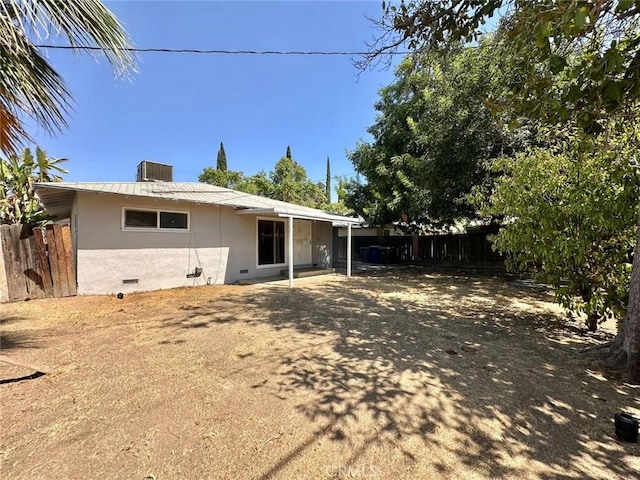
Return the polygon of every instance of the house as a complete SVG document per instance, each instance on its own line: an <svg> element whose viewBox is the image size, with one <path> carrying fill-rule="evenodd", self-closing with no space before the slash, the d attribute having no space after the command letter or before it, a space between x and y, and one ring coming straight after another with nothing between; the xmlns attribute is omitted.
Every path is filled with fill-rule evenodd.
<svg viewBox="0 0 640 480"><path fill-rule="evenodd" d="M274 200L203 183L159 182L94 183L61 182L36 184L36 190L47 212L58 218L70 218L71 230L77 277L78 294L103 294L119 292L145 291L195 285L232 283L245 279L277 276L284 270L288 271L289 283L293 285L294 267L331 268L333 226L346 226L349 231L359 220L289 203ZM347 275L351 274L350 257L347 266Z"/></svg>

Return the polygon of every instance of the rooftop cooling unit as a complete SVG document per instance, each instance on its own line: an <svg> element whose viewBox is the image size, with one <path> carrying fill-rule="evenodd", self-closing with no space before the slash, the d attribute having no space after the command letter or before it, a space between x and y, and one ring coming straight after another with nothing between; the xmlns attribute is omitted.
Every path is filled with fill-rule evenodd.
<svg viewBox="0 0 640 480"><path fill-rule="evenodd" d="M137 168L137 175L136 182L155 182L159 181L166 182L173 182L173 167L170 165L163 164L147 161L141 161Z"/></svg>

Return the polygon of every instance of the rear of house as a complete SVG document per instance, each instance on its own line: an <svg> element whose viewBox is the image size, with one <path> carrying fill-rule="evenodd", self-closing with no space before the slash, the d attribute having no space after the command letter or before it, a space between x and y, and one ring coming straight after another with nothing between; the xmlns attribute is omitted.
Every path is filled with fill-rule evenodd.
<svg viewBox="0 0 640 480"><path fill-rule="evenodd" d="M332 255L332 225L357 223L357 219L332 215L322 211L200 183L154 182L106 183L39 183L37 191L48 212L59 217L70 217L79 295L153 290L195 285L233 283L239 280L275 276L292 266L297 268L311 266L330 268Z"/></svg>

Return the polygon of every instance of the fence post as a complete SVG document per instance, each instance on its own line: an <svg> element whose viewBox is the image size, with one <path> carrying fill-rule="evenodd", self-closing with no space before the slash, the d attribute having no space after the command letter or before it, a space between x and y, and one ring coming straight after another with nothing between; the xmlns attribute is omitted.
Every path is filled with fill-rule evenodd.
<svg viewBox="0 0 640 480"><path fill-rule="evenodd" d="M64 251L64 259L66 267L69 295L74 296L77 294L77 285L75 273L75 269L72 243L71 239L70 228L67 224L61 227L61 228Z"/></svg>
<svg viewBox="0 0 640 480"><path fill-rule="evenodd" d="M22 260L21 268L26 284L27 294L27 298L32 299L37 298L39 289L38 280L31 250L31 241L30 230L27 226L23 226L20 241L20 245Z"/></svg>
<svg viewBox="0 0 640 480"><path fill-rule="evenodd" d="M9 301L23 300L28 297L26 278L24 274L20 239L22 230L22 225L13 224L8 226L4 233L2 241L2 248L5 253L5 268L7 272L8 293Z"/></svg>
<svg viewBox="0 0 640 480"><path fill-rule="evenodd" d="M59 276L61 284L61 295L64 297L70 296L69 282L65 254L65 249L62 230L62 226L55 224L53 226L54 237L56 245L57 263L59 271Z"/></svg>
<svg viewBox="0 0 640 480"><path fill-rule="evenodd" d="M46 232L48 251L48 258L50 267L53 289L53 297L61 297L62 295L61 283L58 262L57 246L55 240L53 225L46 225Z"/></svg>
<svg viewBox="0 0 640 480"><path fill-rule="evenodd" d="M34 228L34 238L36 257L36 262L37 270L41 277L43 282L44 297L54 297L52 276L46 249L45 240L44 236L46 231L40 228Z"/></svg>
<svg viewBox="0 0 640 480"><path fill-rule="evenodd" d="M36 234L32 230L30 237L27 239L29 248L31 270L30 274L34 280L35 286L35 291L33 292L36 298L46 298L46 293L44 287L44 283L45 281L43 277L42 272L39 266L39 261L36 246L35 238Z"/></svg>

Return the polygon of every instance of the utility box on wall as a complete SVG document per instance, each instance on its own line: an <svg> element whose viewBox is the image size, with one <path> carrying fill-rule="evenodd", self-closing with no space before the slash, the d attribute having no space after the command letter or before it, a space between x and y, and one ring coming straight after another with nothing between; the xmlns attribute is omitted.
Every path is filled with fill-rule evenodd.
<svg viewBox="0 0 640 480"><path fill-rule="evenodd" d="M173 167L170 165L147 161L141 161L137 168L137 173L136 182L153 182L157 181L168 182L173 182Z"/></svg>

